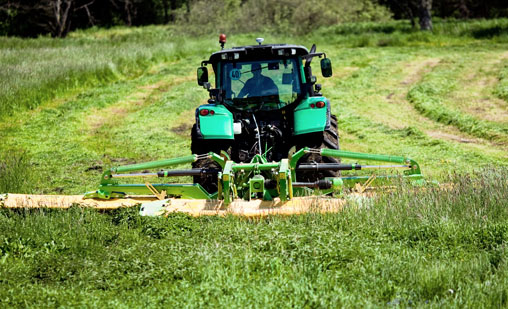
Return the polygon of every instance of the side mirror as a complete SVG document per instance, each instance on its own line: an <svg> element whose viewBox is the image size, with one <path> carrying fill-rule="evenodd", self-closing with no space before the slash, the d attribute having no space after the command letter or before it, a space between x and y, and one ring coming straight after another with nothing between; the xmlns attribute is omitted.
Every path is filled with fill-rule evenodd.
<svg viewBox="0 0 508 309"><path fill-rule="evenodd" d="M329 58L323 58L320 63L321 65L321 70L323 77L331 77L332 75L332 66L331 62Z"/></svg>
<svg viewBox="0 0 508 309"><path fill-rule="evenodd" d="M197 79L198 85L203 86L204 86L204 84L208 82L208 71L206 67L199 67L197 70Z"/></svg>

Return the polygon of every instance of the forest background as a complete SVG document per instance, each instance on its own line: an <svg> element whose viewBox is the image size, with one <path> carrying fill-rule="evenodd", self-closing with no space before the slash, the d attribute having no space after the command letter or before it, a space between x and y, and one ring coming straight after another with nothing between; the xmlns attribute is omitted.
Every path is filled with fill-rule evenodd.
<svg viewBox="0 0 508 309"><path fill-rule="evenodd" d="M508 3L504 0L486 0L482 1L468 0L109 0L105 1L89 0L0 0L0 35L31 37L48 34L54 37L65 37L70 31L93 27L110 27L119 25L134 26L161 24L171 24L180 28L182 32L197 35L209 34L214 32L243 33L257 31L269 31L282 34L301 35L320 27L349 22L382 21L393 19L409 19L414 28L418 27L423 30L432 30L432 17L464 19L479 18L496 18L508 16Z"/></svg>

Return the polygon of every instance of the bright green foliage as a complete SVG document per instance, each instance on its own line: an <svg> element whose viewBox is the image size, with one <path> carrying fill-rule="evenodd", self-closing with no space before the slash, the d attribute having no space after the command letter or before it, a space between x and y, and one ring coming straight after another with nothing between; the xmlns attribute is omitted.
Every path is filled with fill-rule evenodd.
<svg viewBox="0 0 508 309"><path fill-rule="evenodd" d="M487 47L492 44L508 42L508 32L498 30L508 28L508 18L503 19L483 20L472 20L468 21L458 20L434 20L432 32L422 31L411 27L410 23L406 21L401 21L380 23L366 22L340 24L321 28L316 31L310 33L310 35L318 45L334 43L341 46L356 47L421 46L437 47L450 46L462 46L473 43L480 47Z"/></svg>
<svg viewBox="0 0 508 309"><path fill-rule="evenodd" d="M486 169L473 174L458 174L447 180L457 185L449 191L433 189L417 193L404 188L378 198L371 204L364 204L359 200L351 200L341 214L312 214L286 217L272 217L256 220L231 217L209 217L193 218L178 213L165 218L138 217L136 209L125 209L103 214L90 210L76 208L66 211L34 210L0 211L0 298L5 306L110 306L146 307L155 306L178 307L188 306L239 307L253 306L260 307L349 307L384 306L396 304L407 306L503 307L507 305L508 266L506 249L508 208L508 191L506 170Z"/></svg>
<svg viewBox="0 0 508 309"><path fill-rule="evenodd" d="M114 29L108 32L91 30L74 33L67 39L40 38L36 40L0 37L0 62L2 66L0 73L0 118L4 118L6 114L25 109L34 109L40 104L53 98L57 95L67 94L71 90L82 89L122 79L138 76L157 63L176 60L189 53L196 55L202 55L212 51L203 47L195 41L189 42L166 28L158 27L146 27L141 33L139 29L128 29L124 28Z"/></svg>
<svg viewBox="0 0 508 309"><path fill-rule="evenodd" d="M505 136L506 102L498 96L508 43L506 33L495 34L494 29L506 27L507 19L487 21L435 21L433 33L412 32L408 23L400 22L338 25L300 38L280 37L265 34L265 43L287 42L309 46L314 43L332 60L334 77L322 80L318 69L314 71L332 105L332 112L338 115L341 150L409 156L418 161L427 178L456 183L450 191L424 190L417 194L403 189L381 197L371 204L352 199L341 214L271 217L261 221L235 218L190 218L181 214L165 218L139 218L137 209L103 213L75 208L69 211L0 211L0 298L2 306L94 306L98 307L207 306L312 307L380 307L390 305L448 307L506 307L508 274L506 245L507 205L506 168L508 164L506 139L471 134L454 122L446 124L426 115L407 99L409 90L452 111L489 123L486 132ZM8 172L2 171L3 190L22 192L80 194L94 189L103 171L108 167L190 155L190 132L195 108L206 102L207 92L195 85L196 66L218 47L216 37L165 40L171 30L163 27L84 31L63 40L22 40L1 38L0 59L12 69L1 78L1 107L15 112L13 116L3 116L0 125L0 154ZM45 65L56 54L87 63L114 63L106 57L115 49L126 57L125 67L137 71L89 85L86 70L80 71L84 79L74 79L69 66ZM227 46L253 44L256 35L229 36ZM160 42L172 44L163 57L148 57ZM24 153L25 161L8 160L12 152ZM137 41L131 55L121 47ZM71 78L51 85L55 75ZM46 67L42 70L28 71L22 62L33 68ZM446 91L422 91L435 86ZM25 101L38 107L28 111ZM25 176L21 182L14 181L19 173ZM98 43L97 53L87 51ZM486 164L497 168L476 169ZM189 178L178 178L175 182L187 182ZM11 50L24 57L12 57Z"/></svg>
<svg viewBox="0 0 508 309"><path fill-rule="evenodd" d="M230 0L205 0L194 2L191 8L190 15L180 17L179 25L184 31L202 34L209 32L245 33L252 32L279 33L303 35L320 27L339 23L369 21L386 21L390 19L392 13L386 8L368 0L329 0L325 1L311 0L254 0L250 1ZM220 12L220 18L209 12ZM182 15L188 12L181 10Z"/></svg>
<svg viewBox="0 0 508 309"><path fill-rule="evenodd" d="M32 193L34 189L34 182L36 182L35 175L32 170L33 166L31 159L25 152L11 150L0 154L0 192L25 193Z"/></svg>

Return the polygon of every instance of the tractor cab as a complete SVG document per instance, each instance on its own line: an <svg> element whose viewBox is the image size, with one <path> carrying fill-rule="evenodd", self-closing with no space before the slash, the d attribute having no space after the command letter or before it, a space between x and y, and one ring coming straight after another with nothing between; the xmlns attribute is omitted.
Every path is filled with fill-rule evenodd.
<svg viewBox="0 0 508 309"><path fill-rule="evenodd" d="M303 94L300 71L300 66L297 58L290 58L288 59L274 59L256 60L237 62L224 62L220 63L220 71L219 84L217 88L221 89L223 93L223 103L235 109L248 109L270 110L282 108L295 102Z"/></svg>
<svg viewBox="0 0 508 309"><path fill-rule="evenodd" d="M203 66L198 69L198 84L203 86L209 90L213 101L226 106L232 110L245 110L249 111L282 109L295 103L301 102L304 98L318 94L321 86L313 87L317 79L311 73L310 63L315 56L325 56L322 60L322 72L325 77L331 76L331 63L324 53L315 53L315 45L310 53L304 46L281 44L274 44L262 45L263 39L257 38L259 45L235 47L217 52L212 54L208 61L202 61ZM211 64L215 74L215 89L209 89L207 64Z"/></svg>

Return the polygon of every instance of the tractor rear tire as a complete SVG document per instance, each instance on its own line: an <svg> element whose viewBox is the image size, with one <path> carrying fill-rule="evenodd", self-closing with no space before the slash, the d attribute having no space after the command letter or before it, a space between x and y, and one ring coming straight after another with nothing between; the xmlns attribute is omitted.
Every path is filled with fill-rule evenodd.
<svg viewBox="0 0 508 309"><path fill-rule="evenodd" d="M194 154L206 154L210 152L214 152L220 154L221 151L220 146L222 143L216 140L207 140L198 138L197 128L195 123L192 128L191 135L191 152ZM199 184L209 193L214 193L218 191L218 184L217 175L201 175L199 176L193 176L193 182ZM214 161L210 159L203 159L192 163L192 168L217 169L221 169L220 165Z"/></svg>
<svg viewBox="0 0 508 309"><path fill-rule="evenodd" d="M329 128L321 132L307 134L298 142L299 148L307 147L317 149L322 149L324 148L340 150L339 142L338 124L336 115L331 115ZM296 177L298 182L314 182L322 179L326 177L340 177L340 171L324 170L326 171L308 172L299 172ZM338 158L321 156L317 154L308 154L299 159L299 164L310 163L340 163L342 159Z"/></svg>

